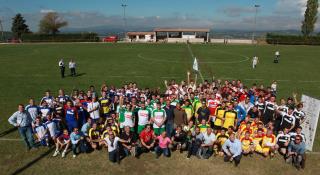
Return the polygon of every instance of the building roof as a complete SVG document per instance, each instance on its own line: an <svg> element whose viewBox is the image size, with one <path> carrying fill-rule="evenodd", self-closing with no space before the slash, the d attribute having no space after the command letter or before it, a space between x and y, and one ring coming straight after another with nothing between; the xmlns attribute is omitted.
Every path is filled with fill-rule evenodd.
<svg viewBox="0 0 320 175"><path fill-rule="evenodd" d="M152 32L127 32L128 37L129 36L132 35L136 36L137 35L153 35L156 33Z"/></svg>
<svg viewBox="0 0 320 175"><path fill-rule="evenodd" d="M207 28L155 28L154 31L157 32L208 32L211 30Z"/></svg>

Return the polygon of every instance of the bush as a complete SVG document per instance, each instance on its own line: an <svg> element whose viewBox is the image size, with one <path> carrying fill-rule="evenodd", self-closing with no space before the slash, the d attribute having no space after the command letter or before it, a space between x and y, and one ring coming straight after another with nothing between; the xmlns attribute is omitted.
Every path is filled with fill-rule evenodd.
<svg viewBox="0 0 320 175"><path fill-rule="evenodd" d="M54 35L46 34L23 34L22 37L22 41L25 42L95 42L99 41L98 35L95 33L71 33L67 34L58 34Z"/></svg>
<svg viewBox="0 0 320 175"><path fill-rule="evenodd" d="M266 36L266 42L269 44L279 44L296 45L320 45L320 36L311 36L307 37L300 35L283 35L268 33Z"/></svg>

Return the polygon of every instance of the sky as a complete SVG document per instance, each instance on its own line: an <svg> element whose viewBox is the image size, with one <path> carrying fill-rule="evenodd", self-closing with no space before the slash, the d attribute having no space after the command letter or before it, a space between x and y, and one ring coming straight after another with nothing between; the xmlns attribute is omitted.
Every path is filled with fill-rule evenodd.
<svg viewBox="0 0 320 175"><path fill-rule="evenodd" d="M25 18L31 30L35 32L38 30L38 25L41 18L48 12L57 12L64 20L68 21L68 28L88 28L97 27L120 28L124 27L122 4L126 4L126 16L128 29L133 28L175 27L187 27L221 29L244 30L252 30L254 27L255 9L254 4L260 5L257 12L257 21L256 26L257 30L300 30L301 23L305 9L307 0L0 0L0 18L3 22L4 30L10 30L13 16L20 12ZM320 26L320 19L315 26L317 30Z"/></svg>

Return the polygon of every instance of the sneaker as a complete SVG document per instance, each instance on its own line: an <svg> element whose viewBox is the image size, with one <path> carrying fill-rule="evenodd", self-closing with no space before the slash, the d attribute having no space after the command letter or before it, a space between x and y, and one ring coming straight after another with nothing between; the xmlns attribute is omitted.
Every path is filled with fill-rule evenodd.
<svg viewBox="0 0 320 175"><path fill-rule="evenodd" d="M53 157L55 157L59 154L61 153L57 150L56 150L53 155Z"/></svg>
<svg viewBox="0 0 320 175"><path fill-rule="evenodd" d="M76 158L76 155L74 153L73 158Z"/></svg>
<svg viewBox="0 0 320 175"><path fill-rule="evenodd" d="M66 153L64 150L62 153L62 158L64 158Z"/></svg>

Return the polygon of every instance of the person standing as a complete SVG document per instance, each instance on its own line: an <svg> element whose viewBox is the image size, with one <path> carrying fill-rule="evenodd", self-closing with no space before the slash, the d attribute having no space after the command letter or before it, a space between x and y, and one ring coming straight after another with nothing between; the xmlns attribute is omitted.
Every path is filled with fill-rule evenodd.
<svg viewBox="0 0 320 175"><path fill-rule="evenodd" d="M166 114L165 110L161 108L161 103L158 102L157 105L157 107L154 111L153 109L151 121L153 122L153 126L154 132L158 137L164 130L165 132L165 124L164 124L166 120Z"/></svg>
<svg viewBox="0 0 320 175"><path fill-rule="evenodd" d="M64 78L65 76L65 67L63 59L61 59L58 64L60 69L61 74L61 78Z"/></svg>
<svg viewBox="0 0 320 175"><path fill-rule="evenodd" d="M32 126L31 128L32 119L30 115L25 109L23 104L19 104L18 107L18 111L13 114L8 120L9 123L14 126L18 128L19 133L26 145L28 150L32 149L30 148L35 148L33 135L32 134Z"/></svg>
<svg viewBox="0 0 320 175"><path fill-rule="evenodd" d="M259 61L258 57L256 56L254 56L252 60L252 68L255 69Z"/></svg>
<svg viewBox="0 0 320 175"><path fill-rule="evenodd" d="M95 95L92 99L92 102L89 103L87 107L87 110L90 115L91 120L92 118L93 123L95 123L99 121L100 115L100 111L99 113L100 107L99 101L98 103L96 96L95 98Z"/></svg>
<svg viewBox="0 0 320 175"><path fill-rule="evenodd" d="M69 63L69 68L71 72L71 76L76 76L76 64L73 60L72 58Z"/></svg>
<svg viewBox="0 0 320 175"><path fill-rule="evenodd" d="M40 114L40 107L36 105L34 99L32 98L29 99L29 103L25 108L26 110L30 115L32 119L32 121L35 121L36 117Z"/></svg>
<svg viewBox="0 0 320 175"><path fill-rule="evenodd" d="M165 126L168 138L169 137L171 137L171 135L174 129L174 112L175 106L174 106L170 104L170 100L168 100L166 101L166 105L163 109L165 110L166 116L166 121ZM175 104L178 105L178 104L179 103Z"/></svg>
<svg viewBox="0 0 320 175"><path fill-rule="evenodd" d="M280 58L280 53L281 52L277 51L276 50L275 55L274 63L278 63Z"/></svg>
<svg viewBox="0 0 320 175"><path fill-rule="evenodd" d="M78 111L73 105L71 101L68 101L65 109L65 119L67 126L67 128L70 134L72 132L74 128L78 128L78 121L77 123L78 117Z"/></svg>

